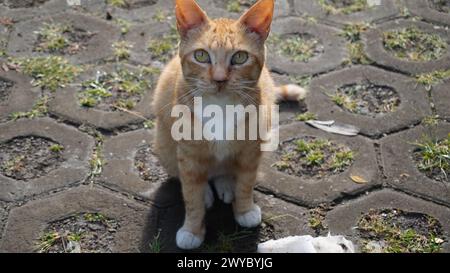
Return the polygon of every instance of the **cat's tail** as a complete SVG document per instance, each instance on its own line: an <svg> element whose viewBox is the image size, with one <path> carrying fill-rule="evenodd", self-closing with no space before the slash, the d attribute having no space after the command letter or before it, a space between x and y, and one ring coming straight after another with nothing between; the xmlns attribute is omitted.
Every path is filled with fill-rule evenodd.
<svg viewBox="0 0 450 273"><path fill-rule="evenodd" d="M306 98L307 94L308 94L308 90L294 84L289 84L287 85L279 86L275 88L275 92L277 103L284 101L300 101Z"/></svg>

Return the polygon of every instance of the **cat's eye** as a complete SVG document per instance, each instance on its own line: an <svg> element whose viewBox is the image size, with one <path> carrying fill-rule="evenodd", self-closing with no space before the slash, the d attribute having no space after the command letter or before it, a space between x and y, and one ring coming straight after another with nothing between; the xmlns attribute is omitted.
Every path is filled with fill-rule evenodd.
<svg viewBox="0 0 450 273"><path fill-rule="evenodd" d="M231 62L232 65L241 65L245 63L248 59L249 57L247 52L243 51L239 51L233 55Z"/></svg>
<svg viewBox="0 0 450 273"><path fill-rule="evenodd" d="M199 49L201 50L197 50L194 52L194 56L197 62L202 63L210 63L211 61L209 54L204 50Z"/></svg>

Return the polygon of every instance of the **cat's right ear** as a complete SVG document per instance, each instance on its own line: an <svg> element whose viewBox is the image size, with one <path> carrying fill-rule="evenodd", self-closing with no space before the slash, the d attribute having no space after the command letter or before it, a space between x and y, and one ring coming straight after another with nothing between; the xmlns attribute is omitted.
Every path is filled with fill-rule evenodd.
<svg viewBox="0 0 450 273"><path fill-rule="evenodd" d="M206 14L194 0L176 0L176 5L175 9L176 11L177 27L179 32L181 36L185 36L190 30L200 27L208 22L208 18Z"/></svg>

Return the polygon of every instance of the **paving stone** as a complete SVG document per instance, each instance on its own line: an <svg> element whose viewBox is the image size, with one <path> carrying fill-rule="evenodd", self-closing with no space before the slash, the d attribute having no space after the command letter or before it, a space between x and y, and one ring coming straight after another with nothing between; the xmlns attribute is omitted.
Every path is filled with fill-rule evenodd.
<svg viewBox="0 0 450 273"><path fill-rule="evenodd" d="M446 119L450 122L450 82L448 81L446 82L441 84L437 86L433 87L432 94L434 102L437 112L439 116Z"/></svg>
<svg viewBox="0 0 450 273"><path fill-rule="evenodd" d="M443 140L450 132L450 124L446 123L441 123L435 128L429 128L420 126L416 128L390 136L382 140L381 145L382 158L384 170L389 184L406 192L419 195L445 204L450 205L450 187L444 182L439 182L429 178L419 170L413 156L413 152L418 148L414 144L421 140L425 136L432 136Z"/></svg>
<svg viewBox="0 0 450 273"><path fill-rule="evenodd" d="M356 66L351 68L335 72L330 73L313 80L310 89L310 93L306 99L309 111L313 113L317 114L319 120L334 120L345 123L354 125L360 128L362 134L372 137L379 137L385 134L419 123L427 116L431 115L431 109L426 91L423 87L418 86L414 79L394 73L368 66ZM363 84L366 82L379 86L388 87L393 88L399 97L401 102L395 111L376 116L356 114L344 109L333 102L332 97L336 92L340 88L354 84Z"/></svg>
<svg viewBox="0 0 450 273"><path fill-rule="evenodd" d="M13 112L29 111L33 106L36 101L40 95L40 90L30 84L31 79L21 74L14 71L10 71L6 72L0 69L0 85L4 83L12 86L5 88L5 90L0 93L0 120L4 119L10 116Z"/></svg>
<svg viewBox="0 0 450 273"><path fill-rule="evenodd" d="M207 231L205 241L201 249L194 252L226 252L231 251L235 253L243 252L245 253L256 252L257 244L272 239L280 239L289 236L305 235L309 234L313 236L314 232L308 225L308 210L304 208L285 202L272 196L255 192L255 201L261 208L262 212L263 222L260 227L253 229L244 229L239 227L235 222L231 205L226 205L216 199L215 203L213 208L207 212L205 223ZM161 212L159 220L163 248L162 252L168 252L172 253L182 251L176 247L175 239L177 230L182 226L184 217L184 210L183 205L178 205ZM226 238L241 237L232 241L232 249L229 249L221 247L220 240L221 235ZM182 199L180 191L178 198Z"/></svg>
<svg viewBox="0 0 450 273"><path fill-rule="evenodd" d="M0 125L0 130L2 133L0 136L0 144L12 139L32 136L39 137L51 140L63 146L62 156L63 160L59 168L42 177L29 180L17 180L4 176L0 174L0 200L7 201L20 200L25 197L46 192L66 186L72 185L81 181L86 178L90 170L89 163L90 154L94 146L94 142L89 136L82 133L71 127L65 125L59 124L52 120L47 118L32 120L21 120L7 123Z"/></svg>
<svg viewBox="0 0 450 273"><path fill-rule="evenodd" d="M81 213L100 213L119 222L119 228L115 234L114 243L111 247L114 252L122 253L125 252L140 252L146 243L143 239L147 232L154 232L156 225L157 211L151 208L146 207L113 194L107 191L93 187L82 186L49 197L44 199L33 201L21 207L15 208L11 210L9 219L5 231L5 235L0 245L0 252L35 252L37 243L39 239L43 234L48 224Z"/></svg>
<svg viewBox="0 0 450 273"><path fill-rule="evenodd" d="M147 130L140 130L122 134L106 141L104 148L105 166L100 180L109 187L130 193L143 199L151 201L155 206L162 207L167 207L183 200L174 198L178 182L177 181L169 180L160 174L162 167L154 164L159 164L155 156L151 155L151 162L147 160L151 166L147 166L153 174L160 176L160 179L155 180L147 180L142 177L137 168L136 155L140 149L148 147L151 152L153 143L154 132Z"/></svg>
<svg viewBox="0 0 450 273"><path fill-rule="evenodd" d="M433 22L439 24L443 24L450 25L450 14L438 11L437 9L433 8L431 4L430 5L431 0L407 0L405 2L406 6L410 12L414 15L419 16L428 21Z"/></svg>
<svg viewBox="0 0 450 273"><path fill-rule="evenodd" d="M450 251L449 237L450 223L450 209L400 193L390 190L382 190L343 204L329 212L325 220L332 234L337 234L344 235L355 242L359 239L357 232L356 227L361 217L372 209L399 209L407 212L427 214L437 219L442 226L446 242L443 246L445 253Z"/></svg>
<svg viewBox="0 0 450 273"><path fill-rule="evenodd" d="M287 125L280 128L280 143L300 137L316 137L322 139L327 139L336 144L342 144L351 149L354 153L354 163L341 173L323 177L319 180L311 177L297 177L277 170L273 165L279 161L277 154L273 153L266 154L263 158L258 179L259 184L258 188L265 192L270 192L280 197L309 207L313 207L323 203L331 203L344 197L359 194L380 185L381 181L376 160L376 156L373 143L365 138L359 137L345 137L337 135L333 135L311 128L304 124L297 123L295 124ZM369 183L358 184L352 181L351 176L359 176Z"/></svg>
<svg viewBox="0 0 450 273"><path fill-rule="evenodd" d="M253 4L257 2L256 0L248 1L243 1L249 5L239 5L241 6L240 11L234 11L230 10L227 8L230 3L234 1L232 0L202 0L204 1L213 2L213 6L223 12L227 12L229 17L230 18L237 19L243 14L250 8L250 4ZM290 15L292 13L291 11L291 7L288 0L279 0L275 2L275 4L274 17L278 17ZM199 1L200 4L202 1ZM204 5L200 6L204 7Z"/></svg>
<svg viewBox="0 0 450 273"><path fill-rule="evenodd" d="M142 95L141 99L131 111L135 113L120 111L108 111L100 109L81 106L79 100L79 93L77 87L67 87L57 91L54 98L49 104L49 108L50 112L64 120L78 124L82 124L86 123L107 130L111 130L131 124L142 123L146 120L142 117L148 118L152 118L152 109L150 105L153 97L153 88L146 90ZM107 65L95 67L82 75L76 81L81 82L95 79L97 71L114 72L118 68L122 67L139 74L138 68L128 65L115 66L114 64L107 64ZM156 86L156 76L150 81L152 86ZM148 76L149 80L152 77Z"/></svg>
<svg viewBox="0 0 450 273"><path fill-rule="evenodd" d="M306 75L314 75L332 70L340 66L347 57L347 55L344 38L339 36L339 31L330 27L307 22L299 18L283 18L275 20L272 26L272 33L275 33L283 38L283 35L294 34L309 35L318 40L323 47L323 52L312 58L307 62L294 62L287 57L283 56L276 52L272 45L268 46L267 62L269 67L273 70L283 74Z"/></svg>
<svg viewBox="0 0 450 273"><path fill-rule="evenodd" d="M294 4L295 12L300 15L308 15L322 20L331 24L336 23L342 24L359 23L365 22L369 23L373 23L389 19L395 17L400 10L397 4L396 6L395 0L379 0L380 4L369 7L361 11L351 13L347 14L343 13L335 13L327 12L327 10L322 7L318 0L294 0Z"/></svg>
<svg viewBox="0 0 450 273"><path fill-rule="evenodd" d="M0 241L3 236L4 227L5 227L7 220L8 213L6 209L6 205L1 202L0 203Z"/></svg>
<svg viewBox="0 0 450 273"><path fill-rule="evenodd" d="M64 55L71 61L78 64L83 63L93 62L104 59L113 55L112 44L119 39L120 31L114 26L97 19L83 15L74 13L63 13L51 17L49 16L19 23L15 25L15 29L11 34L7 53L12 56L17 57L44 56L48 56L52 54L36 52L35 48L37 41L37 36L36 31L39 31L45 23L52 23L65 24L77 29L95 34L86 41L85 48L83 48L76 53L71 55Z"/></svg>
<svg viewBox="0 0 450 273"><path fill-rule="evenodd" d="M392 22L388 22L370 30L363 34L363 40L365 44L367 56L377 64L395 70L414 75L450 68L450 51L448 48L446 53L439 59L426 62L416 62L404 60L396 57L385 49L383 43L383 32L390 31L410 27L415 27L427 33L432 33L440 36L448 45L450 48L450 30L440 27L440 28L424 22L405 20L399 20Z"/></svg>

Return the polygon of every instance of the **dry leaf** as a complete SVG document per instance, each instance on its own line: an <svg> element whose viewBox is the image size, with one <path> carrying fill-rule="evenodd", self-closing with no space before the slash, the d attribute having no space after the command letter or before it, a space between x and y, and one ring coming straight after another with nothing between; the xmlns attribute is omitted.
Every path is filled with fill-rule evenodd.
<svg viewBox="0 0 450 273"><path fill-rule="evenodd" d="M369 182L365 179L359 176L355 176L353 175L349 177L353 180L352 181L358 184L365 184Z"/></svg>

